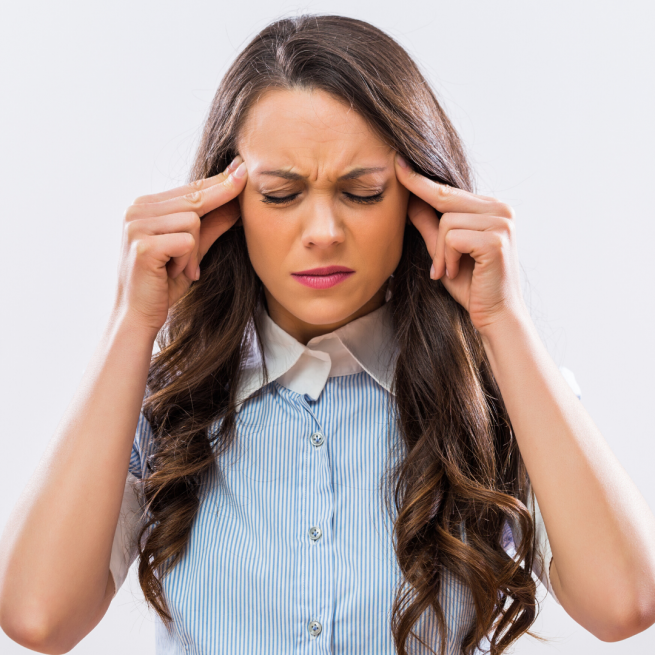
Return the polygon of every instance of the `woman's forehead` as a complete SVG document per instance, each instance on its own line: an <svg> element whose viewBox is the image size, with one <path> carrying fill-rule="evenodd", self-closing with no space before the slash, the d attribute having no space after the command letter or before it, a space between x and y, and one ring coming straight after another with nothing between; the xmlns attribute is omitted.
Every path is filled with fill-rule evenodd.
<svg viewBox="0 0 655 655"><path fill-rule="evenodd" d="M267 93L252 107L244 123L238 142L238 150L247 162L250 175L261 175L268 171L287 171L291 174L309 178L325 174L336 179L352 173L356 169L365 169L372 175L389 167L393 157L393 150L374 133L360 114L326 92L318 90L275 90Z"/></svg>
<svg viewBox="0 0 655 655"><path fill-rule="evenodd" d="M319 89L299 89L271 89L262 94L249 110L242 129L242 135L246 138L272 126L281 129L294 128L301 131L309 131L317 135L352 135L368 135L375 137L362 116L353 108L337 97Z"/></svg>

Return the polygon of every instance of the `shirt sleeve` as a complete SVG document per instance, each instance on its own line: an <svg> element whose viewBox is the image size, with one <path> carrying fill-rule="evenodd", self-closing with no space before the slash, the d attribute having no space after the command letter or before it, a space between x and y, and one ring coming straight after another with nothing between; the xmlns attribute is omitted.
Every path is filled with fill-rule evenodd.
<svg viewBox="0 0 655 655"><path fill-rule="evenodd" d="M552 552L545 526L538 504L535 497L534 503L535 519L535 528L536 556L533 565L533 570L556 602L560 604L553 589L550 576L550 568L552 561ZM531 497L528 503L528 509L532 511Z"/></svg>
<svg viewBox="0 0 655 655"><path fill-rule="evenodd" d="M143 524L142 513L138 492L139 479L128 472L125 484L120 514L113 541L110 562L110 571L114 581L116 594L126 579L128 571L138 554L137 539Z"/></svg>
<svg viewBox="0 0 655 655"><path fill-rule="evenodd" d="M564 378L567 382L573 391L576 396L581 400L581 390L577 381L572 371L564 366L560 366L559 369Z"/></svg>
<svg viewBox="0 0 655 655"><path fill-rule="evenodd" d="M550 578L550 564L552 560L552 553L542 517L535 500L535 547L536 551L532 565L532 570L554 599L559 603L552 586ZM520 529L517 525L511 526L509 522L505 522L502 538L502 545L504 549L511 558L515 559L517 555L516 550L516 543L520 541L521 537L521 533ZM527 509L531 514L533 509L531 496L528 500Z"/></svg>
<svg viewBox="0 0 655 655"><path fill-rule="evenodd" d="M147 459L151 453L153 445L152 440L153 433L150 425L144 415L140 414L132 449L119 517L113 541L110 562L110 571L114 580L116 593L125 581L128 571L138 554L137 540L143 526L147 520L141 504L140 492L141 482L146 473Z"/></svg>

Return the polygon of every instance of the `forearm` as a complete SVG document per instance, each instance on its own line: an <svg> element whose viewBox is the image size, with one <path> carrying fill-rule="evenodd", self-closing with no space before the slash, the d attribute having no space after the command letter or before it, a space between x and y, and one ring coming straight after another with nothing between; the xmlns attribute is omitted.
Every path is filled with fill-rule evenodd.
<svg viewBox="0 0 655 655"><path fill-rule="evenodd" d="M571 616L597 636L611 638L613 624L634 625L633 633L652 623L655 600L655 520L646 502L615 457L584 407L573 393L548 354L527 312L497 324L483 335L483 342L503 398L544 519L553 554L553 583L558 597Z"/></svg>
<svg viewBox="0 0 655 655"><path fill-rule="evenodd" d="M118 518L131 449L143 397L155 336L130 327L128 323L116 319L109 324L84 374L78 389L43 457L14 510L0 544L0 622L9 635L14 630L23 634L67 633L74 640L83 637L97 621L97 613L105 602L112 541Z"/></svg>

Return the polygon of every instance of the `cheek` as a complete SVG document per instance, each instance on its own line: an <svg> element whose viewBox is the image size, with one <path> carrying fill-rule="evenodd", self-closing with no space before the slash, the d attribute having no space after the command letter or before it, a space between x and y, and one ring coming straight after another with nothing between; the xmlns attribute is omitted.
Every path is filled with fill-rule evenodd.
<svg viewBox="0 0 655 655"><path fill-rule="evenodd" d="M394 256L396 265L401 257L405 229L407 220L407 213L409 193L405 188L399 185L389 192L389 202L375 214L372 221L365 222L366 232L365 239L372 245L368 250L378 251L377 259L386 260Z"/></svg>
<svg viewBox="0 0 655 655"><path fill-rule="evenodd" d="M390 273L395 269L401 257L406 219L405 214L396 210L376 215L372 220L361 223L354 228L353 235L357 244L357 249L361 257L366 259L371 268Z"/></svg>
<svg viewBox="0 0 655 655"><path fill-rule="evenodd" d="M254 268L262 280L281 268L280 264L290 251L295 235L293 227L286 222L281 220L279 214L266 208L257 200L244 199L241 203L241 209L242 221L249 255Z"/></svg>

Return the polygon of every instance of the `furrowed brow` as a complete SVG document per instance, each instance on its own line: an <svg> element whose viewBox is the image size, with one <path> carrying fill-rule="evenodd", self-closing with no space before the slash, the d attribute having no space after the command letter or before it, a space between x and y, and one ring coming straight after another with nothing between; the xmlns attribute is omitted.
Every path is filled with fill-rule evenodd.
<svg viewBox="0 0 655 655"><path fill-rule="evenodd" d="M268 171L263 171L258 174L263 175L277 177L289 180L294 180L305 179L302 175L288 171L282 170L272 170Z"/></svg>
<svg viewBox="0 0 655 655"><path fill-rule="evenodd" d="M356 179L367 174L384 171L386 167L358 167L347 173L339 177L338 181Z"/></svg>
<svg viewBox="0 0 655 655"><path fill-rule="evenodd" d="M386 170L385 167L358 167L338 178L339 181L355 179L371 173L380 172ZM259 175L263 175L282 178L288 180L293 180L306 179L302 175L292 172L280 169L275 170L269 170L260 172Z"/></svg>

